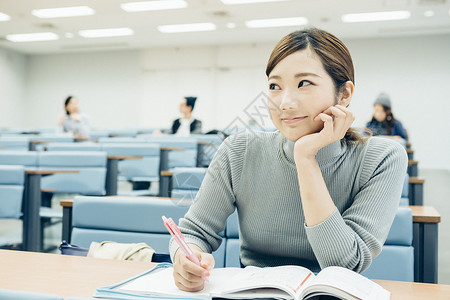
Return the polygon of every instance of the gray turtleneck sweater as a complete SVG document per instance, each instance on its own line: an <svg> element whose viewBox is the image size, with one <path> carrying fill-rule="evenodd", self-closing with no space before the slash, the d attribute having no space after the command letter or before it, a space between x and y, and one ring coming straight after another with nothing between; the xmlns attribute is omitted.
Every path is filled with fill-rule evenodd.
<svg viewBox="0 0 450 300"><path fill-rule="evenodd" d="M341 266L357 272L362 272L370 266L372 259L378 255L387 236L398 206L407 166L406 150L398 143L389 139L373 137L364 143L347 143L340 140L319 150L316 157L328 190L337 209L324 222L308 228L305 224L293 152L294 142L289 141L277 132L246 132L232 136L225 140L214 157L197 196L186 215L180 221L180 228L187 242L195 244L208 253L218 249L222 240L218 233L224 230L227 218L237 208L239 221L240 255L243 264L256 266L301 265L315 272L328 266ZM171 240L170 251L172 258L177 248L177 244Z"/></svg>

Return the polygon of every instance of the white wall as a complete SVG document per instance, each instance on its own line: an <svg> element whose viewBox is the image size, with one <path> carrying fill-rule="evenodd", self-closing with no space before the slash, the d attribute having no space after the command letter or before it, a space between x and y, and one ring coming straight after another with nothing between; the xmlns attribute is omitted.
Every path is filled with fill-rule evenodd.
<svg viewBox="0 0 450 300"><path fill-rule="evenodd" d="M139 120L136 116L140 109L141 92L140 57L139 51L123 51L119 52L102 52L77 54L37 55L30 57L27 72L27 87L26 104L27 126L52 126L56 125L58 115L64 113L64 101L68 95L75 95L80 102L80 109L91 117L93 127L102 128L106 127L111 128L127 126L139 126Z"/></svg>
<svg viewBox="0 0 450 300"><path fill-rule="evenodd" d="M221 128L236 122L236 117L246 122L250 111L258 106L254 100L263 98L260 93L266 90L265 65L274 43L265 45L242 45L210 47L189 47L177 49L151 49L136 51L57 55L31 56L28 70L27 105L28 126L51 125L62 110L62 103L65 96L70 93L77 95L85 112L91 115L94 125L98 127L143 126L169 126L178 113L178 104L183 96L194 95L199 97L194 113L204 121L204 129ZM450 81L450 35L356 40L346 41L354 59L356 74L356 90L351 107L357 117L354 126L362 126L370 119L374 100L380 91L390 93L393 103L393 112L409 131L415 154L422 168L445 168L450 170L450 142L445 114L450 108L450 92L448 88Z"/></svg>
<svg viewBox="0 0 450 300"><path fill-rule="evenodd" d="M0 127L20 127L24 125L24 113L25 85L26 63L27 59L26 56L6 49L0 48L0 101L1 105L0 114Z"/></svg>

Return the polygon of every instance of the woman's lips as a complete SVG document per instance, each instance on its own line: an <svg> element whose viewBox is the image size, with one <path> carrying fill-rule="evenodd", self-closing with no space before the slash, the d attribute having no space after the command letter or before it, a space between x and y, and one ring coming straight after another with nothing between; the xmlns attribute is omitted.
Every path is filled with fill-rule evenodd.
<svg viewBox="0 0 450 300"><path fill-rule="evenodd" d="M304 116L302 117L298 117L286 118L282 118L282 121L287 124L292 124L300 121L308 117Z"/></svg>

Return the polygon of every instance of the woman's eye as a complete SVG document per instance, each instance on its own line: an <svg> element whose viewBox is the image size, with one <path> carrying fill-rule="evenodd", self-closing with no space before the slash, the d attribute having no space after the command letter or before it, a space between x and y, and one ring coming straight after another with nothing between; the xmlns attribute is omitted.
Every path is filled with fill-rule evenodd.
<svg viewBox="0 0 450 300"><path fill-rule="evenodd" d="M278 90L281 88L276 84L273 83L269 85L269 89L272 90Z"/></svg>
<svg viewBox="0 0 450 300"><path fill-rule="evenodd" d="M301 80L298 86L299 87L304 87L312 84L311 82L306 80Z"/></svg>

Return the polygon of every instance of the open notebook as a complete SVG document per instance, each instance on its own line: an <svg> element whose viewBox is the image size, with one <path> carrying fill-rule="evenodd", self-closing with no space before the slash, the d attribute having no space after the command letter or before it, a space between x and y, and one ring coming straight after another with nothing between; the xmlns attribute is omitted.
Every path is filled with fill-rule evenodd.
<svg viewBox="0 0 450 300"><path fill-rule="evenodd" d="M377 284L361 275L347 269L339 267L329 267L322 270L319 274L315 275L306 268L298 266L286 266L267 268L247 267L243 269L239 268L218 268L212 270L209 282L205 282L205 289L199 292L185 292L178 289L175 285L172 273L172 265L167 263L158 265L152 269L132 278L111 286L98 288L93 297L123 299L206 299L216 298L239 299L249 299L268 298L301 300L306 299L314 299L318 296L323 295L333 296L337 299L371 299L376 300L390 299L390 293Z"/></svg>

